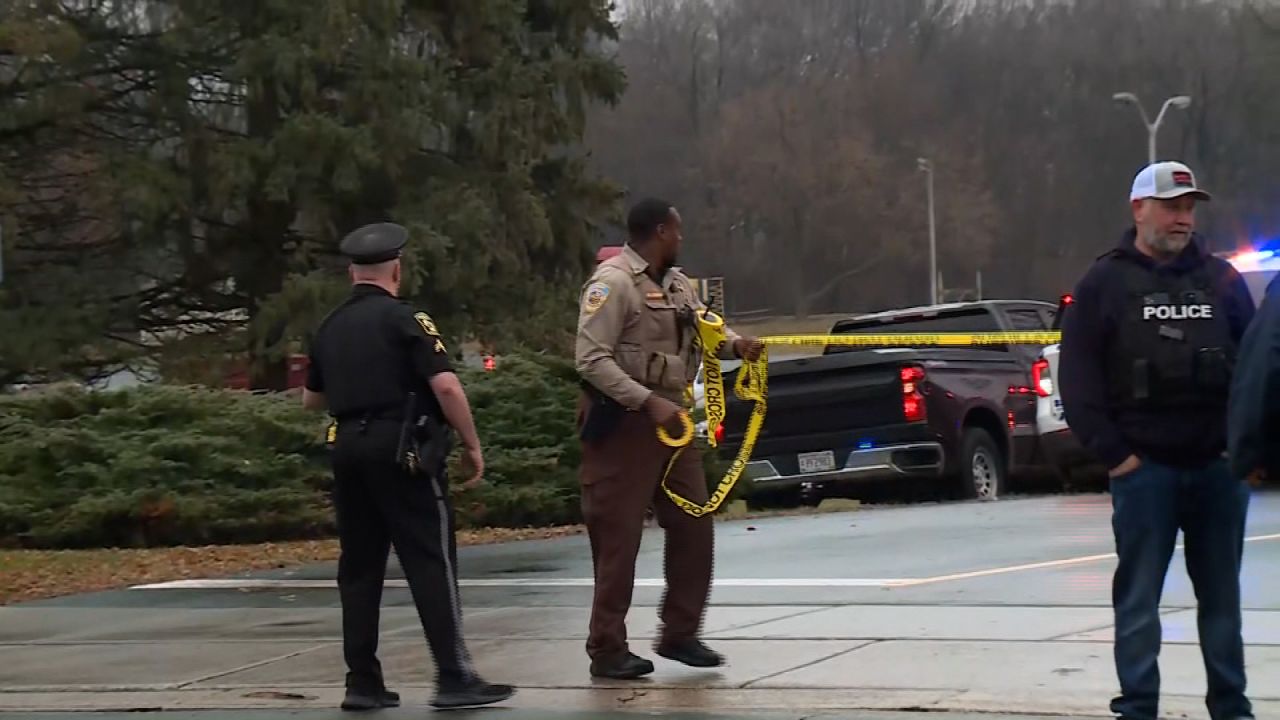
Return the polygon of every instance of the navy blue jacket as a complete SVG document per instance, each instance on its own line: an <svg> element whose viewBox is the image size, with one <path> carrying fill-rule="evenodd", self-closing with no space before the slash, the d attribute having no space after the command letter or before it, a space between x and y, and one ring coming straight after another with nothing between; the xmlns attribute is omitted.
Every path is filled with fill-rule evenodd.
<svg viewBox="0 0 1280 720"><path fill-rule="evenodd" d="M1260 467L1272 475L1280 471L1280 436L1276 433L1280 424L1280 274L1269 283L1259 310L1244 337L1233 381L1229 409L1229 450L1233 475L1243 478Z"/></svg>
<svg viewBox="0 0 1280 720"><path fill-rule="evenodd" d="M1058 381L1066 418L1073 433L1107 468L1115 468L1133 454L1150 458L1154 462L1179 467L1199 467L1221 456L1227 447L1227 413L1207 413L1203 411L1114 413L1108 406L1105 365L1109 347L1125 307L1126 295L1121 263L1137 263L1153 272L1184 274L1206 264L1224 303L1232 339L1239 343L1254 315L1254 303L1242 276L1228 262L1205 251L1203 238L1196 234L1178 258L1163 266L1134 247L1136 231L1130 228L1118 246L1119 253L1105 255L1092 266L1074 289L1074 302L1063 316Z"/></svg>

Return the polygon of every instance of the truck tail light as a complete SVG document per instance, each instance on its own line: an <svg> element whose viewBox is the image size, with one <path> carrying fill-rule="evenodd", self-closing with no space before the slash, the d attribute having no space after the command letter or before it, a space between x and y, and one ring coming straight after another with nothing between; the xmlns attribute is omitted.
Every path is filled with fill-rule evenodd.
<svg viewBox="0 0 1280 720"><path fill-rule="evenodd" d="M904 417L909 422L923 421L926 417L925 400L921 391L921 384L925 378L924 369L915 365L901 368L900 375L902 390L902 398Z"/></svg>
<svg viewBox="0 0 1280 720"><path fill-rule="evenodd" d="M1037 395L1041 397L1049 397L1053 392L1053 382L1050 371L1048 360L1041 358L1034 362L1031 369L1032 375L1032 385Z"/></svg>
<svg viewBox="0 0 1280 720"><path fill-rule="evenodd" d="M722 443L725 436L725 429L723 423L717 425L715 432L715 438L717 443Z"/></svg>

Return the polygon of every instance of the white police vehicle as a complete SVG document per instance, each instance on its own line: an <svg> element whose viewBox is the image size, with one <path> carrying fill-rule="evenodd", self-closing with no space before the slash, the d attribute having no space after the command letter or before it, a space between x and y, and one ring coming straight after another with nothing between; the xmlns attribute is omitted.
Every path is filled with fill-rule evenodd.
<svg viewBox="0 0 1280 720"><path fill-rule="evenodd" d="M1275 277L1280 270L1280 251L1272 250L1254 250L1233 254L1219 254L1231 262L1244 279L1256 305L1260 305L1264 297L1267 286Z"/></svg>
<svg viewBox="0 0 1280 720"><path fill-rule="evenodd" d="M1060 346L1054 343L1042 349L1032 367L1032 387L1037 399L1036 428L1040 446L1048 461L1058 472L1066 487L1075 488L1089 486L1106 485L1106 471L1082 446L1069 427L1056 381L1058 374ZM1063 316L1074 302L1069 293L1060 299L1052 329L1060 329Z"/></svg>

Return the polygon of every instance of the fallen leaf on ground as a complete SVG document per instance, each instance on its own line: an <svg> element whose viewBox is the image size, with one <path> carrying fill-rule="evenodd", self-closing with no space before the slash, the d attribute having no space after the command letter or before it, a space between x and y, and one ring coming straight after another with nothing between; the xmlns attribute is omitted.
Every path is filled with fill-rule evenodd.
<svg viewBox="0 0 1280 720"><path fill-rule="evenodd" d="M253 571L288 568L317 563L335 562L340 554L337 539L217 546L131 549L51 550L0 550L0 605L79 593L117 589L133 585L187 579L227 577ZM571 536L585 532L581 525L545 528L460 530L457 535L458 546L476 545Z"/></svg>

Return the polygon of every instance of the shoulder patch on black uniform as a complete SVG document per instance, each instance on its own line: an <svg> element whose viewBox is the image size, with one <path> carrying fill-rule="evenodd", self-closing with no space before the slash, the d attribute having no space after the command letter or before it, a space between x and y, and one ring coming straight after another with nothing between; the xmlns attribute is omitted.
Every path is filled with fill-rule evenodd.
<svg viewBox="0 0 1280 720"><path fill-rule="evenodd" d="M415 312L413 316L415 320L425 333L436 340L434 350L441 353L446 352L446 350L439 332L434 322L428 314L424 312Z"/></svg>
<svg viewBox="0 0 1280 720"><path fill-rule="evenodd" d="M413 317L422 328L425 333L434 337L439 337L439 332L433 321L427 313L423 312L416 312Z"/></svg>

